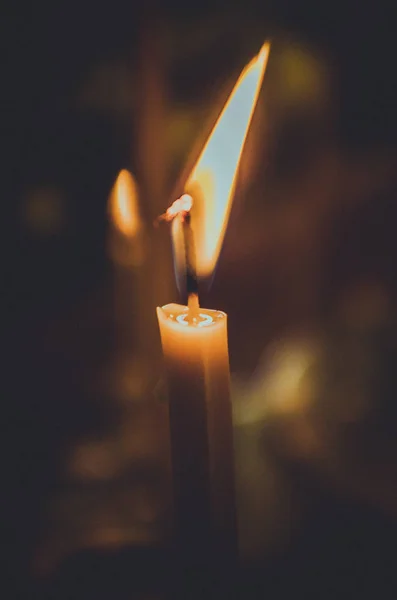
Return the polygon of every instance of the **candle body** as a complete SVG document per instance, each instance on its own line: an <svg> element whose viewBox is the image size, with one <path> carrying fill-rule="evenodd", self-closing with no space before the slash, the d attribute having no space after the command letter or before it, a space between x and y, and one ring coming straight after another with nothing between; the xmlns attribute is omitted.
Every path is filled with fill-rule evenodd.
<svg viewBox="0 0 397 600"><path fill-rule="evenodd" d="M127 235L115 228L111 228L108 243L108 249L113 265L114 291L114 315L116 327L116 344L119 351L135 349L139 348L140 328L140 320L139 315L142 302L142 268L145 262L145 241L144 234L142 229L133 235Z"/></svg>
<svg viewBox="0 0 397 600"><path fill-rule="evenodd" d="M112 343L112 355L105 374L105 383L110 393L124 403L144 396L147 376L147 356L143 352L143 340L145 340L145 323L141 317L142 309L146 302L144 284L146 257L146 239L143 227L135 235L127 235L115 227L111 227L108 236L108 253L111 260L112 292L112 314L113 320Z"/></svg>
<svg viewBox="0 0 397 600"><path fill-rule="evenodd" d="M175 539L179 550L184 553L186 559L195 561L208 560L210 554L229 566L237 557L237 544L235 503L232 410L230 399L230 383L227 338L227 314L218 311L199 309L195 323L188 319L188 308L177 304L170 304L158 309L158 315L168 386L170 427L173 477Z"/></svg>

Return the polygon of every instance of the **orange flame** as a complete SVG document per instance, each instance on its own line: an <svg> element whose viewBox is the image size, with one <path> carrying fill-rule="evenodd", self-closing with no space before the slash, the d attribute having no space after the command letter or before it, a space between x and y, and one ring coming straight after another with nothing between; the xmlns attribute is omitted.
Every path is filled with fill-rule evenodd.
<svg viewBox="0 0 397 600"><path fill-rule="evenodd" d="M185 192L193 198L193 204L191 210L191 226L195 243L197 277L209 277L215 268L222 245L231 208L231 203L242 152L261 87L269 55L270 45L265 43L255 58L243 70L228 100L225 105L203 150L185 185Z"/></svg>
<svg viewBox="0 0 397 600"><path fill-rule="evenodd" d="M136 183L131 173L128 170L122 169L119 174L111 192L109 200L109 208L111 218L116 228L124 235L130 237L136 236L141 227L141 221L139 213L138 198Z"/></svg>

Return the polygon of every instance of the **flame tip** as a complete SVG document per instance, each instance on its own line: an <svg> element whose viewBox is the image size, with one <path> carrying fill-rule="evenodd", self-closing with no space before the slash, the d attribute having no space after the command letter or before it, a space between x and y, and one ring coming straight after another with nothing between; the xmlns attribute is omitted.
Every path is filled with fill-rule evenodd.
<svg viewBox="0 0 397 600"><path fill-rule="evenodd" d="M259 54L265 53L269 52L271 44L271 42L267 40L267 41L264 42L260 49Z"/></svg>
<svg viewBox="0 0 397 600"><path fill-rule="evenodd" d="M270 42L266 41L262 46L259 51L255 59L253 60L258 63L262 63L262 68L266 66L270 51L270 46L271 46Z"/></svg>
<svg viewBox="0 0 397 600"><path fill-rule="evenodd" d="M133 177L131 173L128 169L124 168L120 170L116 178L116 183L124 179L132 179L133 181Z"/></svg>

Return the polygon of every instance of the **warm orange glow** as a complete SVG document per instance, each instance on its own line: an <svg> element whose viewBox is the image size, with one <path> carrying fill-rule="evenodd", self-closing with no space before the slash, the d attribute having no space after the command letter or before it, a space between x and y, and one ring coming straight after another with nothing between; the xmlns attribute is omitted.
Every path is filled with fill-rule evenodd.
<svg viewBox="0 0 397 600"><path fill-rule="evenodd" d="M138 200L138 196L136 184L132 175L129 171L124 169L120 171L111 193L109 201L109 206L111 218L114 224L119 231L126 236L131 237L136 236L141 227L141 221L139 213Z"/></svg>
<svg viewBox="0 0 397 600"><path fill-rule="evenodd" d="M270 46L267 42L258 54L243 70L198 160L185 185L185 192L193 198L193 204L191 210L191 224L195 246L197 277L207 277L211 275L217 263L228 221L237 173L244 145L253 114L256 106L268 59Z"/></svg>

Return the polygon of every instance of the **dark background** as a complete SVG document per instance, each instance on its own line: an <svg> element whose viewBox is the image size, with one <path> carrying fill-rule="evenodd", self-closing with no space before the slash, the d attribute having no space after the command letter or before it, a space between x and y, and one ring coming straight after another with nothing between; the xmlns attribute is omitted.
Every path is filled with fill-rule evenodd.
<svg viewBox="0 0 397 600"><path fill-rule="evenodd" d="M30 8L22 2L2 8L3 78L2 92L3 192L5 213L13 218L12 222L7 220L6 245L12 266L5 290L14 310L55 310L71 290L88 284L87 277L97 277L101 262L99 250L104 228L103 211L99 210L100 197L104 206L106 193L121 165L134 165L133 136L135 123L119 121L113 116L79 106L78 99L85 82L96 65L104 61L122 59L136 67L140 33L148 13L172 25L173 36L187 27L191 30L208 23L231 22L236 36L235 49L250 45L250 25L255 21L264 36L280 29L293 33L329 55L337 73L338 89L335 96L338 114L337 127L341 145L364 147L378 145L394 147L396 134L395 104L394 45L395 10L387 2L369 3L357 10L355 2L317 4L316 2L247 2L243 7L234 2L226 8L220 3L193 5L171 2L165 7L143 10L138 3L114 3L111 8L104 4L95 8L88 3L43 4ZM68 229L60 240L53 237L45 242L34 240L30 232L24 229L22 200L28 189L43 184L63 187L68 197ZM201 61L197 50L193 67L195 73L194 80L185 84L186 71L168 73L172 96L179 102L204 86L213 86L220 67ZM76 268L82 253L92 261L88 274ZM20 273L33 273L35 285L25 276ZM257 29L253 37L261 39ZM51 288L43 290L47 282Z"/></svg>
<svg viewBox="0 0 397 600"><path fill-rule="evenodd" d="M326 56L332 72L333 142L340 154L376 157L395 154L397 144L395 44L397 25L397 9L385 0L360 4L352 0L328 2L291 1L199 2L137 3L118 0L110 2L3 3L1 11L2 68L1 105L3 245L6 266L3 282L5 328L3 336L5 363L2 400L5 469L3 484L4 551L11 588L2 590L3 598L19 597L84 598L133 597L133 589L145 586L145 572L153 568L164 574L157 555L126 548L114 553L73 557L51 577L37 578L31 566L46 523L50 495L60 484L59 466L65 447L83 431L103 428L108 414L99 415L85 399L81 386L92 347L106 338L107 329L85 324L97 318L106 302L108 263L105 252L107 195L119 169L126 167L146 177L138 155L140 109L128 108L128 99L139 95L142 40L154 23L168 31L168 40L183 40L171 46L165 75L168 104L178 107L200 106L253 54L267 36L287 35L309 46L315 56ZM393 566L396 556L395 504L388 512L322 487L314 477L284 458L279 458L292 482L312 503L311 520L304 523L303 533L282 556L274 556L246 571L245 589L267 597L285 597L287 593L315 593L324 597L355 597L371 588L371 597L395 597L397 582ZM133 94L123 101L124 82L112 101L116 75L95 86L95 72L102 65L123 65L131 71ZM184 163L182 153L170 157L164 188L168 193ZM91 341L82 347L78 337L64 338L72 321L75 329L82 325ZM368 256L376 254L378 246L359 232L356 250L368 247ZM393 238L394 194L388 219L381 218L380 232L388 220L388 236ZM336 281L351 276L337 269ZM195 39L185 53L183 39Z"/></svg>

